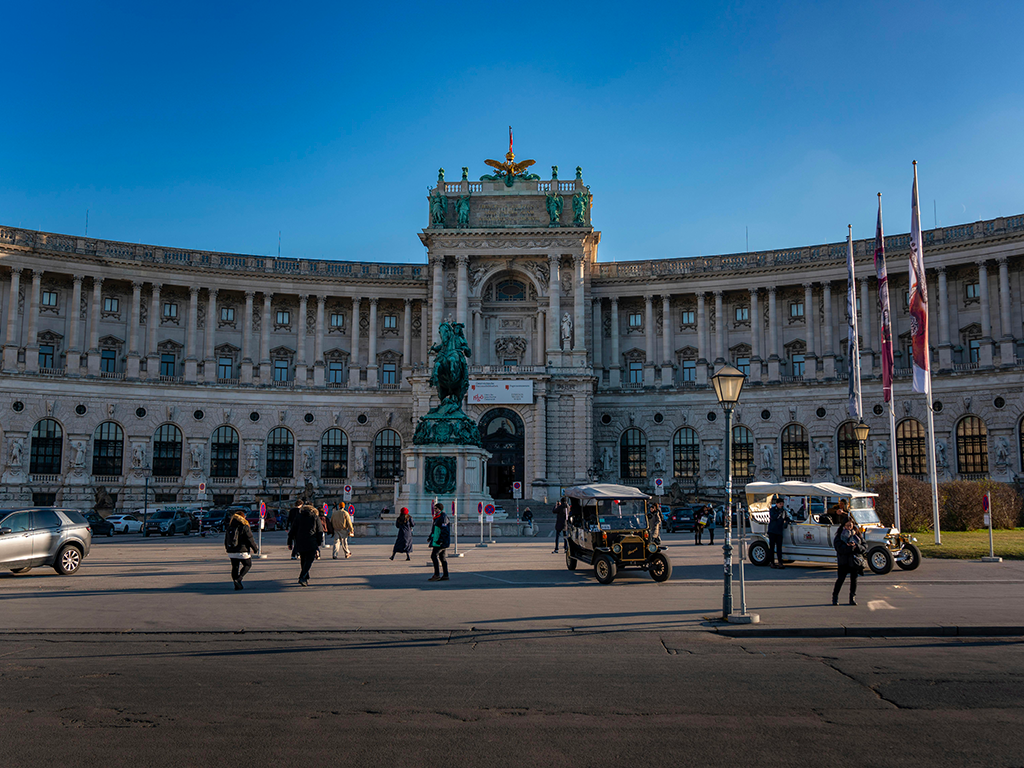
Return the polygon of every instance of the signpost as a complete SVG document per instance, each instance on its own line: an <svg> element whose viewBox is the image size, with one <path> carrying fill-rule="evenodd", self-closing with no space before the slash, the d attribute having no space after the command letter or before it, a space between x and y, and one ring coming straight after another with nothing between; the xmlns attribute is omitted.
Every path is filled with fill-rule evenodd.
<svg viewBox="0 0 1024 768"><path fill-rule="evenodd" d="M480 529L480 542L476 547L487 547L487 545L484 541L484 537L483 533L484 529L484 506L483 502L478 502L478 521Z"/></svg>
<svg viewBox="0 0 1024 768"><path fill-rule="evenodd" d="M350 502L352 498L352 490L353 490L351 485L346 484L343 488L343 501L346 503Z"/></svg>
<svg viewBox="0 0 1024 768"><path fill-rule="evenodd" d="M663 478L655 478L654 485L655 483L654 491L655 496L664 496L664 482Z"/></svg>
<svg viewBox="0 0 1024 768"><path fill-rule="evenodd" d="M464 555L458 551L458 522L457 501L453 497L451 504L453 518L454 532L454 547L452 556L458 558Z"/></svg>
<svg viewBox="0 0 1024 768"><path fill-rule="evenodd" d="M982 562L1002 562L1002 558L994 556L993 527L991 508L991 502L990 493L986 493L983 498L982 502L984 515L983 514L984 522L988 528L989 535L990 553L988 557L982 557Z"/></svg>
<svg viewBox="0 0 1024 768"><path fill-rule="evenodd" d="M488 504L484 506L484 515L486 516L488 523L488 543L493 544L497 542L493 539L493 520L495 512L495 506L492 504ZM481 527L481 533L482 531L482 525Z"/></svg>
<svg viewBox="0 0 1024 768"><path fill-rule="evenodd" d="M513 484L513 497L516 501L516 519L518 525L520 517L519 508L519 501L522 497L522 483L516 480Z"/></svg>
<svg viewBox="0 0 1024 768"><path fill-rule="evenodd" d="M266 505L265 501L261 501L259 507L259 515L260 519L259 528L259 538L258 545L259 553L258 558L264 559L268 556L263 552L262 541L262 534L264 527L264 523L266 515Z"/></svg>

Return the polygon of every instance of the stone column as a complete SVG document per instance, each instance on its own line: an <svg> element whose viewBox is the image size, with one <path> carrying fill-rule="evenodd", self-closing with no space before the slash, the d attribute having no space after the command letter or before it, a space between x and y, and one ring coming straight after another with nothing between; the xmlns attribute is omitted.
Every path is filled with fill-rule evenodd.
<svg viewBox="0 0 1024 768"><path fill-rule="evenodd" d="M824 323L824 379L835 379L834 321L832 301L831 284L828 280L822 283L824 311L825 316Z"/></svg>
<svg viewBox="0 0 1024 768"><path fill-rule="evenodd" d="M357 297L352 299L352 323L351 330L349 380L350 387L355 388L359 386L360 382L360 365L359 360L360 330L359 326L360 322L361 299ZM435 339L439 324L434 327Z"/></svg>
<svg viewBox="0 0 1024 768"><path fill-rule="evenodd" d="M469 256L462 254L456 255L457 273L457 284L456 297L457 301L456 314L456 322L460 323L467 328L468 318L468 266ZM375 361L371 360L371 364Z"/></svg>
<svg viewBox="0 0 1024 768"><path fill-rule="evenodd" d="M723 291L718 290L714 292L716 317L715 340L715 366L718 367L722 365L726 362L725 337L726 321L723 304Z"/></svg>
<svg viewBox="0 0 1024 768"><path fill-rule="evenodd" d="M433 255L430 260L432 268L432 283L431 324L429 330L431 343L436 343L438 336L438 329L443 320L444 296L444 256ZM427 334L427 329L424 329L423 333Z"/></svg>
<svg viewBox="0 0 1024 768"><path fill-rule="evenodd" d="M295 380L297 385L306 387L308 370L307 361L307 330L308 294L302 294L299 298L299 312L297 338Z"/></svg>
<svg viewBox="0 0 1024 768"><path fill-rule="evenodd" d="M318 295L316 298L317 303L316 316L316 334L314 340L314 360L313 364L314 382L314 387L323 387L325 384L325 371L326 365L324 360L323 343L325 327L325 313L326 295Z"/></svg>
<svg viewBox="0 0 1024 768"><path fill-rule="evenodd" d="M706 295L704 291L697 291L697 320L698 354L695 377L697 385L706 385L708 381L707 327L705 301Z"/></svg>
<svg viewBox="0 0 1024 768"><path fill-rule="evenodd" d="M148 319L148 337L146 353L147 361L147 379L154 380L159 378L159 372L158 334L160 325L161 296L162 284L153 283L151 287L150 309Z"/></svg>
<svg viewBox="0 0 1024 768"><path fill-rule="evenodd" d="M192 285L189 290L190 298L187 331L187 343L185 365L185 382L196 383L198 376L197 324L198 320L198 295L200 288Z"/></svg>
<svg viewBox="0 0 1024 768"><path fill-rule="evenodd" d="M993 344L989 292L989 280L987 268L987 263L983 261L979 265L979 289L982 337L980 342L979 361L981 367L991 367L993 363Z"/></svg>
<svg viewBox="0 0 1024 768"><path fill-rule="evenodd" d="M761 339L762 322L759 307L759 288L749 289L750 303L750 341L751 347L750 382L760 382L762 378Z"/></svg>
<svg viewBox="0 0 1024 768"><path fill-rule="evenodd" d="M539 307L536 317L536 323L534 351L534 365L544 365L545 359L546 342L545 325L545 310Z"/></svg>
<svg viewBox="0 0 1024 768"><path fill-rule="evenodd" d="M367 369L367 386L370 388L376 388L378 384L378 372L379 368L377 360L378 326L377 319L378 297L373 297L369 299L370 308L369 313L368 344Z"/></svg>
<svg viewBox="0 0 1024 768"><path fill-rule="evenodd" d="M272 305L273 293L264 290L263 297L263 303L260 346L260 379L265 383L273 381L273 373L270 358L270 333L274 319L272 315Z"/></svg>
<svg viewBox="0 0 1024 768"><path fill-rule="evenodd" d="M560 258L559 254L549 254L550 271L549 282L548 341L548 365L561 365L560 326L561 322L559 266Z"/></svg>
<svg viewBox="0 0 1024 768"><path fill-rule="evenodd" d="M610 334L611 347L610 376L610 387L617 388L621 386L621 358L620 351L618 297L611 297L610 301L611 309L610 321L611 325Z"/></svg>
<svg viewBox="0 0 1024 768"><path fill-rule="evenodd" d="M100 316L100 311L102 304L102 290L103 278L93 277L93 291L92 304L90 308L90 346L88 352L88 375L93 376L99 376L100 370L99 332Z"/></svg>
<svg viewBox="0 0 1024 768"><path fill-rule="evenodd" d="M534 444L534 479L532 483L535 498L538 490L543 497L545 490L547 473L546 408L546 395L538 390L535 394Z"/></svg>
<svg viewBox="0 0 1024 768"><path fill-rule="evenodd" d="M470 365L484 365L483 342L483 333L481 311L475 308L472 312L472 335L473 341L472 352L472 356L469 361Z"/></svg>
<svg viewBox="0 0 1024 768"><path fill-rule="evenodd" d="M582 255L573 255L574 283L574 304L573 363L574 367L578 367L586 362L586 326L584 292L585 294L585 262Z"/></svg>
<svg viewBox="0 0 1024 768"><path fill-rule="evenodd" d="M240 368L240 378L242 384L251 384L253 380L252 335L254 308L254 298L255 292L248 289L245 293L245 306L242 333L242 360Z"/></svg>
<svg viewBox="0 0 1024 768"><path fill-rule="evenodd" d="M861 278L861 304L860 321L858 329L862 341L861 356L861 376L872 376L874 367L873 339L871 327L871 318L876 308L870 302L869 278ZM852 362L848 366L848 370L852 372Z"/></svg>
<svg viewBox="0 0 1024 768"><path fill-rule="evenodd" d="M815 337L815 316L813 283L808 282L803 284L804 290L804 317L806 333L805 379L817 379L817 349Z"/></svg>
<svg viewBox="0 0 1024 768"><path fill-rule="evenodd" d="M1007 259L1005 256L997 259L999 272L1000 310L1000 328L1001 332L1000 345L1001 366L1012 366L1015 361L1015 339L1011 322L1011 298Z"/></svg>
<svg viewBox="0 0 1024 768"><path fill-rule="evenodd" d="M669 294L662 294L662 315L663 319L662 334L661 387L673 386L672 342L674 329L672 322L671 299Z"/></svg>
<svg viewBox="0 0 1024 768"><path fill-rule="evenodd" d="M138 379L140 372L139 341L139 332L141 312L141 297L142 281L133 281L133 286L131 316L129 334L129 344L126 368L126 378L131 379Z"/></svg>
<svg viewBox="0 0 1024 768"><path fill-rule="evenodd" d="M777 286L768 286L769 320L768 345L768 383L777 383L781 381L780 374L780 363L778 339Z"/></svg>
<svg viewBox="0 0 1024 768"><path fill-rule="evenodd" d="M9 295L7 303L7 320L3 368L7 371L14 371L17 367L17 353L20 346L20 326L18 315L21 267L11 267L11 281L9 287ZM78 308L74 307L75 317L78 313Z"/></svg>
<svg viewBox="0 0 1024 768"><path fill-rule="evenodd" d="M598 379L599 386L603 385L603 372L604 368L603 351L603 325L601 299L597 298L592 298L592 325L593 329L592 334L593 338L592 343L592 353L593 366Z"/></svg>
<svg viewBox="0 0 1024 768"><path fill-rule="evenodd" d="M643 378L644 387L654 387L655 355L655 341L656 333L653 309L653 297L649 294L644 296L644 322L645 360Z"/></svg>
<svg viewBox="0 0 1024 768"><path fill-rule="evenodd" d="M204 362L204 381L209 382L216 382L218 370L215 347L216 335L219 324L217 301L218 288L208 288L208 298L206 326L204 336L205 347Z"/></svg>
<svg viewBox="0 0 1024 768"><path fill-rule="evenodd" d="M26 361L25 368L26 372L37 372L39 368L38 349L38 318L41 287L42 269L33 271L28 311L29 317L26 344Z"/></svg>
<svg viewBox="0 0 1024 768"><path fill-rule="evenodd" d="M403 341L402 364L402 377L400 383L401 388L406 389L412 388L407 379L411 374L412 368L412 300L408 298L404 299L403 316ZM477 354L476 349L473 354Z"/></svg>
<svg viewBox="0 0 1024 768"><path fill-rule="evenodd" d="M939 339L939 371L943 372L952 370L952 345L950 341L950 319L946 267L938 267L938 285L937 298L939 309L939 327L938 331Z"/></svg>
<svg viewBox="0 0 1024 768"><path fill-rule="evenodd" d="M80 314L82 285L83 277L79 275L73 275L73 292L68 314L70 322L70 344L66 358L66 365L68 376L79 376L80 362L81 319Z"/></svg>

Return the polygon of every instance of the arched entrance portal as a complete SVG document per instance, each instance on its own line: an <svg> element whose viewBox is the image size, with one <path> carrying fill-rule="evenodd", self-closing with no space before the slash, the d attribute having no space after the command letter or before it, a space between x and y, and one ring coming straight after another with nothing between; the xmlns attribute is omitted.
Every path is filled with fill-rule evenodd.
<svg viewBox="0 0 1024 768"><path fill-rule="evenodd" d="M481 418L480 427L483 448L493 454L487 464L487 484L489 492L494 499L505 499L512 498L512 485L514 481L523 482L525 457L525 432L523 422L518 414L508 408L498 408L489 411Z"/></svg>

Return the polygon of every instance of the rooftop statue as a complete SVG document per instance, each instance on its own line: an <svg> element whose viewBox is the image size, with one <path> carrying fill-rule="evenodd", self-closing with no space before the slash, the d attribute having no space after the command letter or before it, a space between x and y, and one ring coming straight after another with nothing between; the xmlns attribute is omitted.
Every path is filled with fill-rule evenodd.
<svg viewBox="0 0 1024 768"><path fill-rule="evenodd" d="M413 439L414 444L438 444L481 445L481 438L477 424L462 411L461 404L469 389L469 375L467 359L472 353L465 336L464 324L447 321L439 326L439 341L431 347L430 352L436 356L429 383L437 388L440 403L419 420Z"/></svg>
<svg viewBox="0 0 1024 768"><path fill-rule="evenodd" d="M506 186L512 187L516 178L523 180L537 180L541 178L536 174L526 173L526 169L535 164L534 160L525 160L521 162L515 162L515 156L513 152L513 144L512 129L510 125L509 130L509 150L505 157L505 162L499 162L491 159L485 160L486 164L496 169L497 174L480 176L482 181L487 180L492 181L503 180Z"/></svg>

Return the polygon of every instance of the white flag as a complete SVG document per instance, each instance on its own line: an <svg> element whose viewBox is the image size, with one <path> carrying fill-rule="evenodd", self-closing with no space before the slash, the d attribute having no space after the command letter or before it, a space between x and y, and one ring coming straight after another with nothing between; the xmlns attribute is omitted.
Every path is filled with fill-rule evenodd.
<svg viewBox="0 0 1024 768"><path fill-rule="evenodd" d="M849 412L851 417L859 422L863 420L863 415L861 385L861 376L857 313L854 255L851 226L848 231L847 250L848 287L847 293L849 381Z"/></svg>

